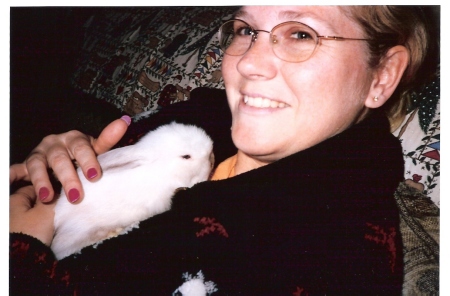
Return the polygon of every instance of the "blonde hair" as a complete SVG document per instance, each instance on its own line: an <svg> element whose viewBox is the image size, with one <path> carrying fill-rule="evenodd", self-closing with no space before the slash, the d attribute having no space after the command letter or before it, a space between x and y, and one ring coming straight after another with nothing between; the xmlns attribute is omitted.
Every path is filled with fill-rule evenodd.
<svg viewBox="0 0 450 296"><path fill-rule="evenodd" d="M438 37L437 32L433 31L433 27L429 20L433 18L437 7L425 6L389 6L375 5L373 6L351 6L349 10L350 16L360 24L365 33L366 37L371 39L368 43L370 53L369 66L375 68L379 65L387 51L394 46L399 45L405 46L409 51L410 55L410 59L401 81L394 94L383 107L391 123L391 130L395 129L401 124L412 101L412 96L415 88L421 85L432 76L437 69L438 49Z"/></svg>

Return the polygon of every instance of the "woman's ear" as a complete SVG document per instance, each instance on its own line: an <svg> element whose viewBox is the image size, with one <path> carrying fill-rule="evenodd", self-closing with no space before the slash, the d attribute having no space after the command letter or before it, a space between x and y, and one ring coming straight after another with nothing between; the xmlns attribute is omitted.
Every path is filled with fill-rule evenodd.
<svg viewBox="0 0 450 296"><path fill-rule="evenodd" d="M370 90L365 102L365 106L369 108L377 108L383 105L391 96L400 82L403 75L409 63L409 51L404 46L398 45L388 50L377 69L374 72L374 76Z"/></svg>

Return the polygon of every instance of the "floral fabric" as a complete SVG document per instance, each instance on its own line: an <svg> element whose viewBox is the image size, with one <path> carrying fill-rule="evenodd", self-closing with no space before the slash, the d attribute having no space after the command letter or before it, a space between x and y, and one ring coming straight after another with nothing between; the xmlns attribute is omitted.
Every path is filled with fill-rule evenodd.
<svg viewBox="0 0 450 296"><path fill-rule="evenodd" d="M111 103L130 115L140 118L170 104L188 100L192 89L201 86L216 88L224 88L221 72L221 64L223 53L219 47L217 35L218 29L224 20L229 19L237 7L142 7L140 8L111 8L103 10L101 14L93 15L85 24L85 39L82 52L73 81L73 85L84 92Z"/></svg>
<svg viewBox="0 0 450 296"><path fill-rule="evenodd" d="M440 103L440 77L436 75L436 78L415 95L413 108L407 116L401 126L394 133L400 140L402 144L405 163L405 183L428 196L438 206L440 206Z"/></svg>

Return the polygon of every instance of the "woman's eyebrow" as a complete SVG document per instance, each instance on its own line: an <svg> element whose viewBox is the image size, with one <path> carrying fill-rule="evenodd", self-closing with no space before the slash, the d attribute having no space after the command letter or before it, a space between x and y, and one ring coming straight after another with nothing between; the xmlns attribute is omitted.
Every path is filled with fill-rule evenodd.
<svg viewBox="0 0 450 296"><path fill-rule="evenodd" d="M314 20L319 23L327 30L332 30L333 28L328 21L324 19L319 15L311 11L301 11L289 10L285 10L278 13L278 19L281 21L302 21L302 19L309 19ZM235 14L234 12L233 18L240 18L249 22L254 21L255 17L251 14L245 11L245 7L239 9Z"/></svg>
<svg viewBox="0 0 450 296"><path fill-rule="evenodd" d="M310 22L312 19L316 26L317 26L319 23L321 27L327 31L333 32L333 27L330 22L330 21L325 19L319 15L313 12L309 11L304 11L298 12L300 11L287 10L289 11L281 11L278 16L280 20L287 20L285 21L293 20L302 21L307 19L311 20L306 22L308 23L306 24L312 27L315 25L310 24Z"/></svg>
<svg viewBox="0 0 450 296"><path fill-rule="evenodd" d="M314 15L314 14L302 12L295 11L291 10L287 10L289 11L281 11L278 16L279 19L297 19L303 16L308 15Z"/></svg>
<svg viewBox="0 0 450 296"><path fill-rule="evenodd" d="M315 14L306 12L307 13L290 10L285 10L287 11L281 11L278 16L279 19L295 19L305 15L315 16ZM244 10L244 8L241 8L233 14L234 19L235 18L241 18L239 17L246 18L252 18L252 15L251 15Z"/></svg>
<svg viewBox="0 0 450 296"><path fill-rule="evenodd" d="M300 11L290 10L287 10L279 12L278 17L281 20L294 20L302 18L311 18L316 19L321 21L325 20L315 13L310 11ZM253 20L254 16L245 11L245 8L241 8L233 14L233 18L249 18Z"/></svg>
<svg viewBox="0 0 450 296"><path fill-rule="evenodd" d="M320 17L320 15L310 11L303 11L285 10L287 11L283 11L279 12L278 18L284 20L295 20L303 18L309 18L314 19L320 21L324 21L324 19Z"/></svg>
<svg viewBox="0 0 450 296"><path fill-rule="evenodd" d="M246 12L241 8L242 9L240 9L236 12L233 14L233 18L242 18L249 17L249 14Z"/></svg>

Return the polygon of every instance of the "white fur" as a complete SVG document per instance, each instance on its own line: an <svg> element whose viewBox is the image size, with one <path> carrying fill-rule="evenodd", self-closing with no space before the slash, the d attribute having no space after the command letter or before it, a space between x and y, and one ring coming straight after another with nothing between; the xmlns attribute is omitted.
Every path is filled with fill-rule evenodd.
<svg viewBox="0 0 450 296"><path fill-rule="evenodd" d="M207 295L205 286L202 279L193 279L191 280L186 282L181 286L178 288L178 292L180 292L182 296L205 296Z"/></svg>
<svg viewBox="0 0 450 296"><path fill-rule="evenodd" d="M177 188L184 187L190 187L207 179L211 170L213 159L211 140L201 128L175 123L159 127L154 131L150 132L134 145L112 150L98 157L103 173L101 179L96 182L87 181L79 168L78 173L82 182L85 195L83 201L75 205L69 203L63 191L57 202L55 209L55 234L51 247L58 260L80 251L84 247L98 243L107 238L119 235L137 226L138 222L170 209L172 196ZM183 158L189 154L189 159Z"/></svg>
<svg viewBox="0 0 450 296"><path fill-rule="evenodd" d="M196 275L192 275L188 273L183 273L182 278L186 281L172 293L172 295L193 296L206 296L218 291L214 282L210 281L206 281L202 271L199 271Z"/></svg>

